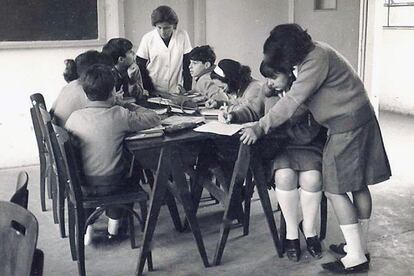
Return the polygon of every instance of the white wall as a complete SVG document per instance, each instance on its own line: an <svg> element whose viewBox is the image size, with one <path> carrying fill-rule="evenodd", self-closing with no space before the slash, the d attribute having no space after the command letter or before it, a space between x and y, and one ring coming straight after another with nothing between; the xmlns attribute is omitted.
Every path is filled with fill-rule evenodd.
<svg viewBox="0 0 414 276"><path fill-rule="evenodd" d="M414 96L413 73L412 69L414 58L414 30L406 30L384 29L382 33L382 48L383 66L381 72L380 86L381 88L379 99L381 109L394 111L409 114L414 114Z"/></svg>
<svg viewBox="0 0 414 276"><path fill-rule="evenodd" d="M231 58L251 67L253 76L260 79L261 77L258 69L263 56L262 46L273 27L279 24L288 22L288 1L284 0L260 0L256 1L244 0L208 0L206 3L206 42L214 48L217 56L217 61L224 58Z"/></svg>
<svg viewBox="0 0 414 276"><path fill-rule="evenodd" d="M3 99L0 105L0 168L39 163L36 143L29 111L31 105L29 97L31 94L39 92L44 95L47 106L50 107L60 90L66 84L62 76L64 65L63 60L69 58L75 58L78 54L90 49L101 49L102 45L96 45L96 47L90 47L86 48L82 47L23 49L0 49L0 80ZM120 29L119 25L118 2L111 0L106 0L105 16L106 28L106 36L109 37L119 36Z"/></svg>
<svg viewBox="0 0 414 276"><path fill-rule="evenodd" d="M314 10L314 1L295 0L295 8L294 21L308 30L313 39L326 42L332 46L345 56L354 68L357 71L358 59L359 17L360 5L360 0L337 0L337 6L336 10Z"/></svg>

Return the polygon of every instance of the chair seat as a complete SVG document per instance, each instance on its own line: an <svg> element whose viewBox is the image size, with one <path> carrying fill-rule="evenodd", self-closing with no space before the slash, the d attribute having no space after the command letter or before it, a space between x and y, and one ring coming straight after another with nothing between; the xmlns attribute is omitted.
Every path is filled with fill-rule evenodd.
<svg viewBox="0 0 414 276"><path fill-rule="evenodd" d="M144 191L137 188L132 189L128 188L123 191L112 194L108 196L87 196L83 198L83 208L94 208L98 207L102 205L116 205L127 204L133 202L141 202L148 201L149 197L148 193Z"/></svg>

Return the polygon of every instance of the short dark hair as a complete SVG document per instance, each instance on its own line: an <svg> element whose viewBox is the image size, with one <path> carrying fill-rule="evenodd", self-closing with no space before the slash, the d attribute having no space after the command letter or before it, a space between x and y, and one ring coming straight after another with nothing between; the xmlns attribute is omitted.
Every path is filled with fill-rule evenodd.
<svg viewBox="0 0 414 276"><path fill-rule="evenodd" d="M268 62L262 61L260 65L260 72L264 77L269 78L275 78L275 74L278 73L282 73L288 75L289 79L289 80L287 87L289 90L292 84L296 79L295 75L293 73L294 68L286 68L282 66L277 66L273 64Z"/></svg>
<svg viewBox="0 0 414 276"><path fill-rule="evenodd" d="M113 66L113 62L110 56L107 55L103 53L101 53L95 50L89 50L79 55L75 58L76 68L76 70L78 77L81 77L88 68L92 65L96 64L100 64L107 65L112 67Z"/></svg>
<svg viewBox="0 0 414 276"><path fill-rule="evenodd" d="M82 87L86 94L89 100L94 101L104 101L108 99L113 89L115 84L115 80L112 72L112 68L110 66L99 64L91 65L82 76L81 79L81 83Z"/></svg>
<svg viewBox="0 0 414 276"><path fill-rule="evenodd" d="M302 62L306 56L313 48L314 44L310 35L298 24L282 24L277 26L270 32L270 36L266 40L263 47L263 51L266 61L271 62L285 68L290 68Z"/></svg>
<svg viewBox="0 0 414 276"><path fill-rule="evenodd" d="M200 46L193 48L189 54L189 56L190 60L199 61L204 62L202 63L210 62L211 65L215 64L216 56L212 48L208 45L202 45L204 46Z"/></svg>
<svg viewBox="0 0 414 276"><path fill-rule="evenodd" d="M133 45L131 41L127 39L123 38L111 38L103 47L102 52L110 56L115 64L118 62L119 57L125 57L127 52L131 50L133 47Z"/></svg>
<svg viewBox="0 0 414 276"><path fill-rule="evenodd" d="M171 7L163 5L158 7L154 10L153 11L151 15L151 20L152 26L156 26L156 24L166 22L176 27L178 23L178 17L174 10Z"/></svg>

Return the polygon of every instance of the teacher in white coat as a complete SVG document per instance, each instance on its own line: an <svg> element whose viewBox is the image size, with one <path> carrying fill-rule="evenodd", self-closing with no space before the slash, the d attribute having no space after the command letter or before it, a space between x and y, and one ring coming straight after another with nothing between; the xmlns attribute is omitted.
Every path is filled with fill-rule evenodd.
<svg viewBox="0 0 414 276"><path fill-rule="evenodd" d="M188 35L186 31L177 29L178 17L174 10L168 6L159 6L151 13L151 22L155 29L145 34L140 43L137 53L137 62L140 67L143 79L143 84L145 89L153 93L160 92L174 93L179 92L178 86L184 87L185 90L191 90L191 77L188 66L189 62L188 54L192 49L191 43Z"/></svg>

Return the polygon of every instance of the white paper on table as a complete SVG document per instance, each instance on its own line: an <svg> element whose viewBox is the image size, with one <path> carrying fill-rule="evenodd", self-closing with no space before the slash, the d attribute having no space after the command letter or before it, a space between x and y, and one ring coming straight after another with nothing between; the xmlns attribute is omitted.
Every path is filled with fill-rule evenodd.
<svg viewBox="0 0 414 276"><path fill-rule="evenodd" d="M203 132L213 133L223 135L231 136L233 135L243 128L243 126L239 124L227 124L216 121L212 121L205 124L194 129L194 131Z"/></svg>

